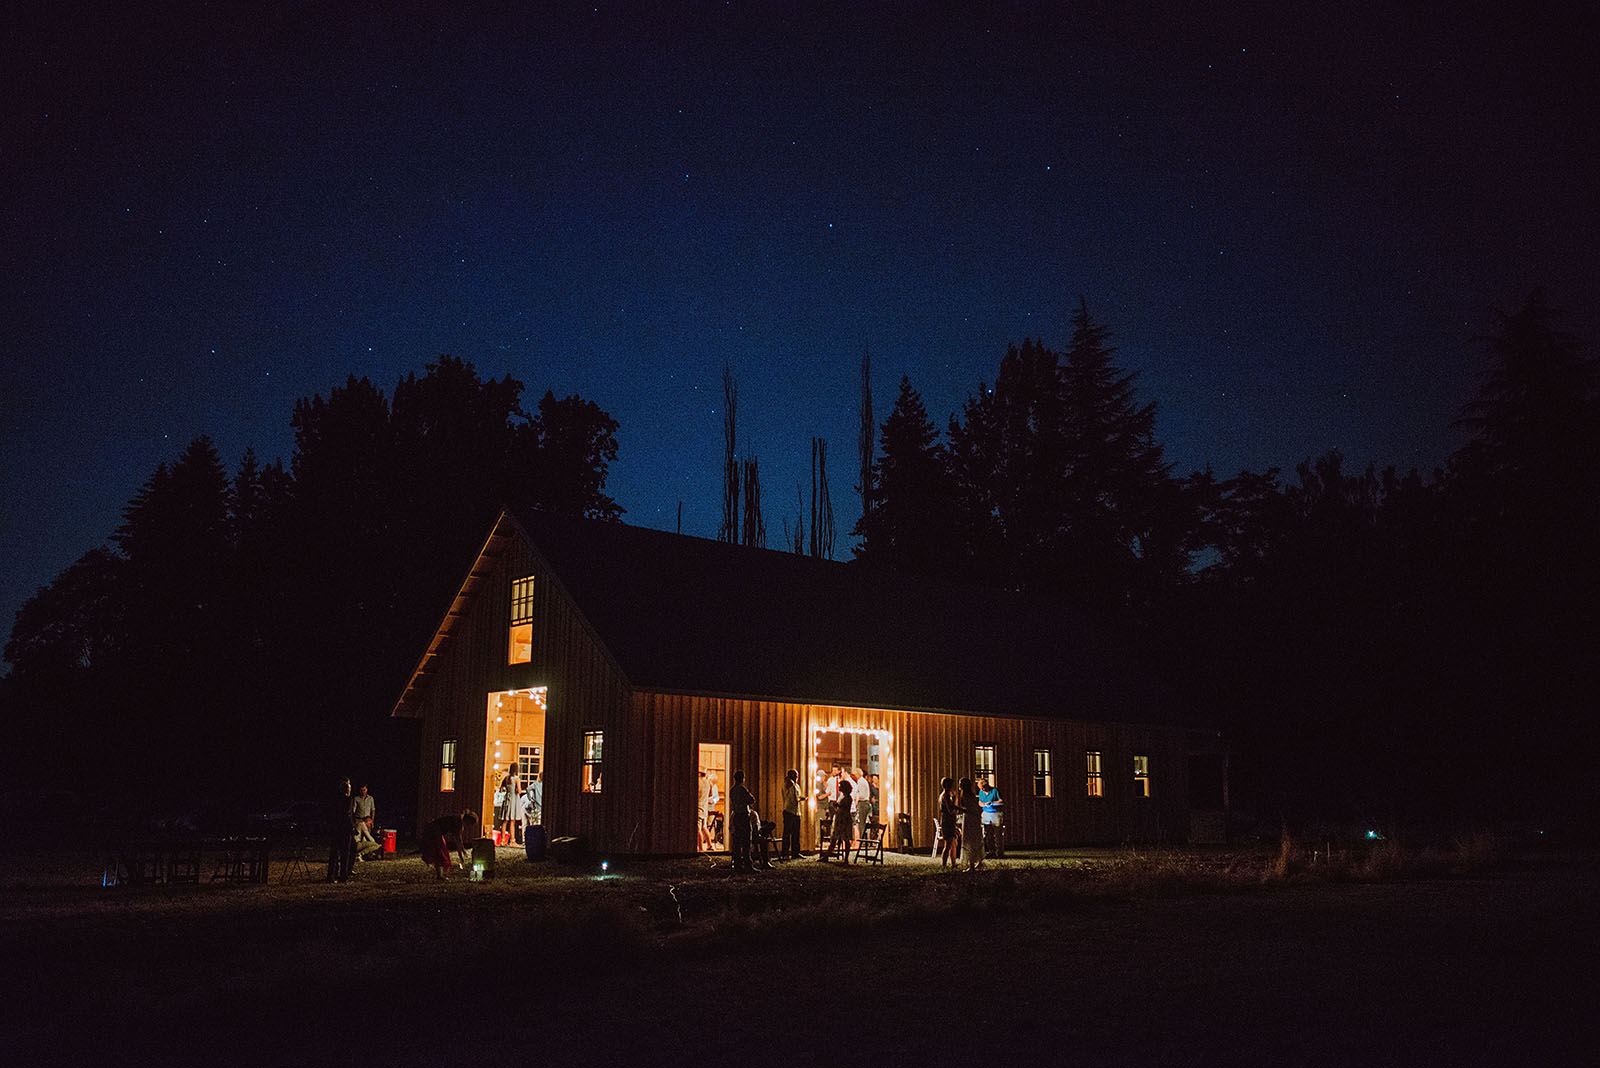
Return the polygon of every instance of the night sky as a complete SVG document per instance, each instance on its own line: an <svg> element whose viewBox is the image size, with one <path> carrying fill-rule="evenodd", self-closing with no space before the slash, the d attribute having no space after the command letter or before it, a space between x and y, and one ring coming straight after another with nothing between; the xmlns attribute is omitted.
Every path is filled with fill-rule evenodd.
<svg viewBox="0 0 1600 1068"><path fill-rule="evenodd" d="M250 444L264 460L291 458L293 401L365 374L382 390L446 352L526 383L528 408L548 389L593 399L622 424L609 489L633 524L673 529L712 537L720 517L722 365L739 379L740 449L760 456L770 541L809 475L810 436L825 436L841 537L854 521L859 357L869 346L880 422L907 373L941 426L1024 336L1062 347L1080 294L1159 409L1158 436L1177 470L1283 467L1336 447L1355 465L1434 468L1463 440L1448 424L1473 390L1491 314L1544 285L1577 331L1594 339L1600 300L1600 145L1594 4L1392 5L1359 1L1338 5L1011 4L974 14L872 4L846 15L788 2L638 6L275 3L243 15L231 5L42 5L49 13L7 16L0 90L0 254L7 270L0 330L0 634L26 596L112 532L131 493L199 433L211 434L231 471Z"/></svg>

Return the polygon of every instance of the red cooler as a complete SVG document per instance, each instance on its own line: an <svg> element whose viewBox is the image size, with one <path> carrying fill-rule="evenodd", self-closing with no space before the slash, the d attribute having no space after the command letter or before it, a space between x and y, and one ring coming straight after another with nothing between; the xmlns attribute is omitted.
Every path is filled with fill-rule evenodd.
<svg viewBox="0 0 1600 1068"><path fill-rule="evenodd" d="M382 850L384 854L394 854L396 851L397 839L397 829L383 829Z"/></svg>

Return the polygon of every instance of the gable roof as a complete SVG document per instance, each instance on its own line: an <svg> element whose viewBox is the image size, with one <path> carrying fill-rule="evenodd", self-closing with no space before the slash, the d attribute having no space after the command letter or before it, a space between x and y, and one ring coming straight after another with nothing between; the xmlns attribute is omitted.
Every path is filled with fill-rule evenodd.
<svg viewBox="0 0 1600 1068"><path fill-rule="evenodd" d="M1127 643L1091 629L1081 617L1053 604L965 584L911 579L852 563L826 561L620 524L570 519L536 511L520 517L502 516L483 552L496 552L508 527L522 531L634 688L836 705L1143 721L1163 720L1159 688L1132 660ZM395 711L405 706L447 635L441 627ZM444 623L448 627L486 569L482 553Z"/></svg>

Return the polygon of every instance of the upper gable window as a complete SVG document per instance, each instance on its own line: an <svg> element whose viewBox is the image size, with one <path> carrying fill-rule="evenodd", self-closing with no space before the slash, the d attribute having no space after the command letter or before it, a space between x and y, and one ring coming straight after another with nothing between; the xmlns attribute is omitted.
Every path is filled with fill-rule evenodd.
<svg viewBox="0 0 1600 1068"><path fill-rule="evenodd" d="M534 576L512 579L510 591L510 619L508 649L508 663L513 664L531 663L532 658L532 635Z"/></svg>

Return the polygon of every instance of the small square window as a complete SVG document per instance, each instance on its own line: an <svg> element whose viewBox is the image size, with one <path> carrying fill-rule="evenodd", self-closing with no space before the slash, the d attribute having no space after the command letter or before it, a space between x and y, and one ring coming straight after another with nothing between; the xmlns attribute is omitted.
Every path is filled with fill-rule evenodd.
<svg viewBox="0 0 1600 1068"><path fill-rule="evenodd" d="M1102 755L1100 751L1086 751L1086 789L1088 797L1104 797L1104 790L1102 768Z"/></svg>
<svg viewBox="0 0 1600 1068"><path fill-rule="evenodd" d="M1044 798L1053 797L1053 778L1051 770L1051 755L1048 749L1034 749L1033 754L1033 796Z"/></svg>
<svg viewBox="0 0 1600 1068"><path fill-rule="evenodd" d="M1148 756L1136 755L1134 759L1134 792L1136 797L1151 797L1151 790L1149 760Z"/></svg>

